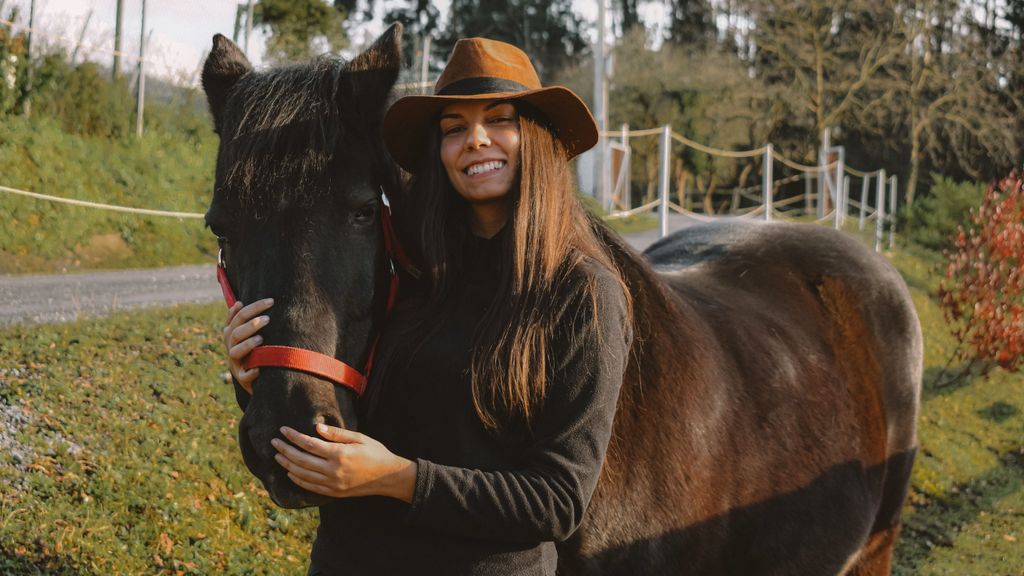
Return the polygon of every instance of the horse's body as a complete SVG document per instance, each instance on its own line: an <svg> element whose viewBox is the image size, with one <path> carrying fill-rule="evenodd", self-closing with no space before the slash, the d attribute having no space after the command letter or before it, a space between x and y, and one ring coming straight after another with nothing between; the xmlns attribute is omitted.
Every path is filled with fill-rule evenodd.
<svg viewBox="0 0 1024 576"><path fill-rule="evenodd" d="M777 223L727 222L687 229L662 240L645 252L653 273L623 255L639 323L633 363L624 380L613 436L602 476L582 528L559 550L567 573L621 574L654 573L721 574L886 574L916 447L915 429L922 354L920 327L903 280L887 262L847 236L818 226Z"/></svg>
<svg viewBox="0 0 1024 576"><path fill-rule="evenodd" d="M648 264L606 231L631 290L637 326L606 462L582 526L559 550L560 574L886 574L913 458L921 360L921 333L904 283L888 263L846 236L814 226L734 223L694 228L662 240L647 251ZM398 29L393 28L352 63L254 74L236 47L217 38L202 77L222 141L216 192L207 218L229 242L228 271L243 302L272 295L271 324L263 330L266 344L298 344L361 366L381 319L386 274L377 225L361 217L377 186L395 187L379 167L384 155L374 132L399 63ZM279 504L290 507L320 505L324 499L296 488L276 468L269 440L283 424L310 434L319 420L354 427L354 394L307 375L264 367L251 400L239 387L240 443L247 464ZM303 183L302 195L289 190L272 158L278 149L291 156L286 164ZM300 100L308 107L337 107L313 116L293 111L290 89L319 92ZM300 156L303 138L311 140L311 160Z"/></svg>

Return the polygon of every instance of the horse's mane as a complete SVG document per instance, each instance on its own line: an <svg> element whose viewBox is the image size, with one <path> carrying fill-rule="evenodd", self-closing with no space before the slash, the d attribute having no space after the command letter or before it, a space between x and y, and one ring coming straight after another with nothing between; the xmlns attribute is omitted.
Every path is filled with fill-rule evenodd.
<svg viewBox="0 0 1024 576"><path fill-rule="evenodd" d="M320 191L331 189L322 182L332 171L327 168L337 159L335 153L344 134L338 97L339 81L345 67L344 59L327 55L307 63L247 74L239 81L225 110L221 164L227 171L222 182L241 204L259 212L270 209L283 198L301 201ZM361 147L354 146L345 153L350 154ZM260 193L274 197L261 197Z"/></svg>

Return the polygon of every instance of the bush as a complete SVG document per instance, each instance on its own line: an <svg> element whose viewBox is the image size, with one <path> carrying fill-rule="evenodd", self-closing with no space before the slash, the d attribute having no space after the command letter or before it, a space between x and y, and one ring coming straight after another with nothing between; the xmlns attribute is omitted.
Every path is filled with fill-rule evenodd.
<svg viewBox="0 0 1024 576"><path fill-rule="evenodd" d="M65 131L72 134L113 138L126 136L132 133L134 110L134 103L125 81L111 82L106 71L100 69L94 62L85 62L75 67L70 66L62 54L55 53L45 56L37 66L33 90L33 115L50 117L58 120Z"/></svg>
<svg viewBox="0 0 1024 576"><path fill-rule="evenodd" d="M953 247L952 241L961 225L968 221L970 216L970 209L980 205L985 195L985 188L983 184L971 182L959 182L932 173L931 194L916 202L909 216L909 229L911 240L931 250L945 250Z"/></svg>
<svg viewBox="0 0 1024 576"><path fill-rule="evenodd" d="M954 238L955 249L947 251L948 264L939 288L940 305L958 343L953 359L969 361L967 370L980 361L983 373L997 365L1011 372L1024 365L1024 182L1015 172L997 184L990 185L980 206L970 211L970 223L960 228Z"/></svg>

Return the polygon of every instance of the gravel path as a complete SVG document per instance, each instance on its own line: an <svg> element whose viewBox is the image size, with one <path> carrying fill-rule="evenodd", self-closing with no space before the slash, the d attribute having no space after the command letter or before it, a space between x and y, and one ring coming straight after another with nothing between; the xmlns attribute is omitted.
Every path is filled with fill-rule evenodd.
<svg viewBox="0 0 1024 576"><path fill-rule="evenodd" d="M214 265L199 265L167 268L51 275L0 275L0 325L65 322L84 317L103 316L119 310L164 306L182 303L203 303L219 301L223 298L215 278ZM658 228L625 237L637 250L642 250L658 239ZM684 216L671 214L670 229L674 230L691 225L694 221Z"/></svg>
<svg viewBox="0 0 1024 576"><path fill-rule="evenodd" d="M65 322L84 317L102 316L120 310L188 303L214 302L222 298L215 276L214 265L200 265L165 268L52 275L0 275L0 324Z"/></svg>

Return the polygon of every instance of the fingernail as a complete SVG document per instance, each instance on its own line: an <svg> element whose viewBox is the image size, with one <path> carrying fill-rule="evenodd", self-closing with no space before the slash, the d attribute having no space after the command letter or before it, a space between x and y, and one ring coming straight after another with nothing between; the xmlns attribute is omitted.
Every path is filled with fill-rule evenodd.
<svg viewBox="0 0 1024 576"><path fill-rule="evenodd" d="M285 426L283 426L280 428L280 432L283 434L288 435L291 431L291 429Z"/></svg>
<svg viewBox="0 0 1024 576"><path fill-rule="evenodd" d="M321 423L316 425L319 432L324 432L328 431L328 426L324 424Z"/></svg>
<svg viewBox="0 0 1024 576"><path fill-rule="evenodd" d="M272 305L274 302L273 298L267 298L265 299L264 300L264 304L268 305Z"/></svg>
<svg viewBox="0 0 1024 576"><path fill-rule="evenodd" d="M271 444L276 448L279 447L281 442L277 439L275 438L271 440Z"/></svg>
<svg viewBox="0 0 1024 576"><path fill-rule="evenodd" d="M255 341L258 345L259 344L263 342L263 338L262 337L257 335L257 336L254 337L254 343Z"/></svg>

